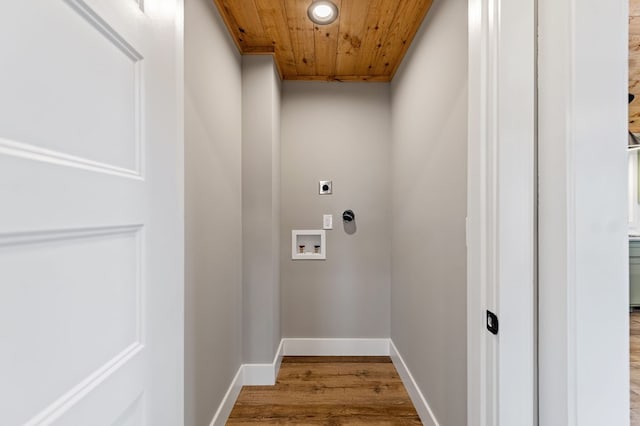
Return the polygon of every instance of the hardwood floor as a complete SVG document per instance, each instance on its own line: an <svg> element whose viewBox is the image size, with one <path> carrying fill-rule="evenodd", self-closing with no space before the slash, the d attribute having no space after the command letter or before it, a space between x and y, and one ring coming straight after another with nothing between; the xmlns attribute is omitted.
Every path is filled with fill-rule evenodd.
<svg viewBox="0 0 640 426"><path fill-rule="evenodd" d="M310 425L418 425L422 424L412 403L389 357L284 357L275 386L244 386L226 424L230 425L283 424Z"/></svg>
<svg viewBox="0 0 640 426"><path fill-rule="evenodd" d="M630 394L631 398L630 402L631 406L631 425L640 426L640 311L636 311L630 314L630 372L631 382L630 386L631 390Z"/></svg>

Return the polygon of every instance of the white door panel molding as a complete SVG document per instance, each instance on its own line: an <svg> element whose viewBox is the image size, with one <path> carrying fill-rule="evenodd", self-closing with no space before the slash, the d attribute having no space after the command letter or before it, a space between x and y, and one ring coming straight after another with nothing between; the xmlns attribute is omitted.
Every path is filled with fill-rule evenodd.
<svg viewBox="0 0 640 426"><path fill-rule="evenodd" d="M6 4L0 17L0 65L3 71L0 86L0 290L0 378L0 424L113 425L177 425L183 422L182 380L183 290L182 147L181 0L148 0L162 14L144 14L136 2L128 0L36 0Z"/></svg>

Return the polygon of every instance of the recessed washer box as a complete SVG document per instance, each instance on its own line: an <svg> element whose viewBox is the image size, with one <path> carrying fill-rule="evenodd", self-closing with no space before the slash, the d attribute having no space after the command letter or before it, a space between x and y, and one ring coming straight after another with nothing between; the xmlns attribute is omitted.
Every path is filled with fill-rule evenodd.
<svg viewBox="0 0 640 426"><path fill-rule="evenodd" d="M326 234L324 230L292 230L292 260L326 260Z"/></svg>

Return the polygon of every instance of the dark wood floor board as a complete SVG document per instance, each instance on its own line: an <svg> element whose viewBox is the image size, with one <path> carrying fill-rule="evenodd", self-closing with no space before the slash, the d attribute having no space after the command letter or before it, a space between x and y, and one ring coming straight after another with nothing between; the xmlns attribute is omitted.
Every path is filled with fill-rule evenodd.
<svg viewBox="0 0 640 426"><path fill-rule="evenodd" d="M355 422L373 423L393 420L409 422L413 424L420 424L415 414L415 409L411 406L390 406L374 407L370 405L363 406L359 405L351 405L347 407L337 407L333 405L324 405L310 404L303 406L296 406L294 411L289 405L278 405L255 407L241 406L234 408L234 415L231 420L235 419L245 421L249 419L252 421L259 420L267 423L272 422L285 421L290 423L308 421L325 421L329 422L333 419L350 419ZM235 424L233 421L227 424Z"/></svg>
<svg viewBox="0 0 640 426"><path fill-rule="evenodd" d="M243 387L227 423L231 425L280 424L313 425L408 425L421 424L416 411L389 357L284 357L275 386L247 386Z"/></svg>
<svg viewBox="0 0 640 426"><path fill-rule="evenodd" d="M227 425L232 425L236 426L249 425L253 426L257 425L268 424L306 426L324 425L357 426L365 426L369 425L382 426L394 426L417 425L422 425L419 419L406 419L394 417L359 418L347 417L339 417L335 416L329 417L320 417L318 418L302 416L296 416L283 419L271 419L267 418L246 420L230 419Z"/></svg>
<svg viewBox="0 0 640 426"><path fill-rule="evenodd" d="M390 357L386 356L309 356L288 356L283 358L282 363L287 364L300 363L308 364L310 363L325 364L342 363L340 364L359 363L366 363L387 364L392 363Z"/></svg>
<svg viewBox="0 0 640 426"><path fill-rule="evenodd" d="M340 384L360 384L361 382L380 381L402 383L394 369L389 368L389 364L373 364L351 363L349 364L287 364L287 368L282 369L278 377L278 381L282 384L291 383L305 383L320 380L324 383L328 384L336 382Z"/></svg>
<svg viewBox="0 0 640 426"><path fill-rule="evenodd" d="M381 404L386 405L400 405L405 401L404 388L400 386L391 387L377 384L374 390L364 385L358 388L324 388L313 385L309 387L298 387L294 390L283 390L279 389L275 391L251 388L245 389L247 394L237 400L236 406L249 405L255 406L270 405L283 405L293 407L301 407L308 406L310 402L339 406L344 404L353 405Z"/></svg>

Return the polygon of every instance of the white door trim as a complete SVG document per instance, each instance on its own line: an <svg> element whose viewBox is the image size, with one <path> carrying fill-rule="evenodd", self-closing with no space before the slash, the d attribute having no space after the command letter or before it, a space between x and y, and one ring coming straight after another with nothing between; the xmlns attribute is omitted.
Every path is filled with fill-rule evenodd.
<svg viewBox="0 0 640 426"><path fill-rule="evenodd" d="M504 2L497 0L469 0L469 111L468 202L467 234L468 266L467 320L468 324L468 425L533 425L536 421L535 346L535 114L535 17L535 0ZM499 336L490 335L485 327L486 309L496 313L501 321Z"/></svg>
<svg viewBox="0 0 640 426"><path fill-rule="evenodd" d="M176 157L177 169L176 182L178 187L177 194L178 201L177 212L179 228L175 250L180 254L176 257L177 267L180 274L179 279L180 284L178 293L176 295L176 303L178 303L178 327L176 339L179 349L176 356L177 366L177 387L176 392L178 396L177 407L178 418L184 423L185 415L185 317L185 237L185 109L185 90L184 51L185 47L184 34L185 29L184 8L184 0L173 0L175 4L175 42L176 68L175 73L176 95L176 130L177 148ZM144 0L138 0L140 5L144 8Z"/></svg>
<svg viewBox="0 0 640 426"><path fill-rule="evenodd" d="M628 281L627 186L628 0L614 0L604 3L569 0L538 0L539 32L539 176L540 198L539 225L539 301L539 346L540 424L579 426L607 424L629 425Z"/></svg>

